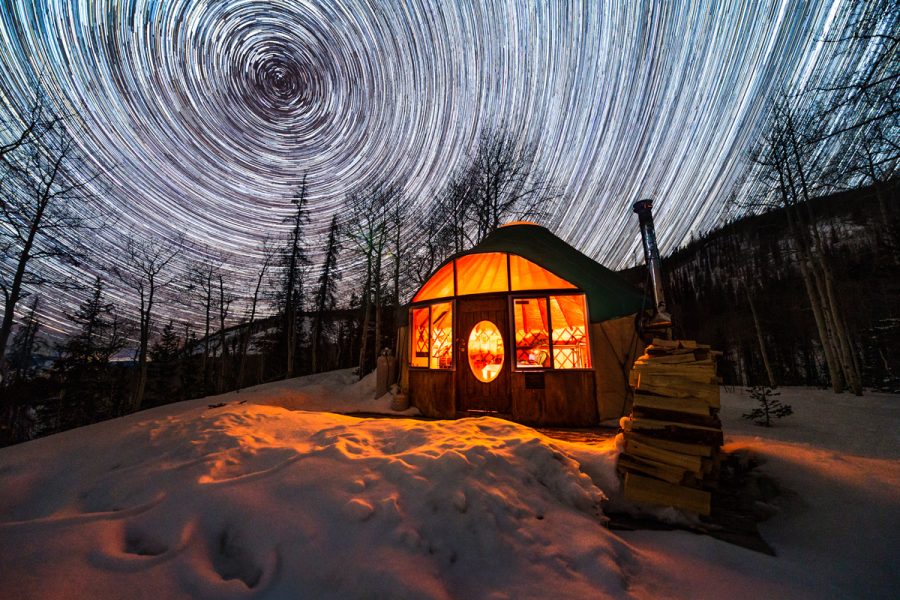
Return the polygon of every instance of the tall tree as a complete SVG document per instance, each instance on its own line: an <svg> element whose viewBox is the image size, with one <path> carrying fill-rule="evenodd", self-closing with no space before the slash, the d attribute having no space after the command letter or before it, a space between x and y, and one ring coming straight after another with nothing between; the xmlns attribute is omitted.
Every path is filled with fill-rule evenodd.
<svg viewBox="0 0 900 600"><path fill-rule="evenodd" d="M37 334L42 324L38 312L40 301L40 296L34 295L27 312L22 319L21 323L16 332L13 336L8 357L8 361L10 369L10 382L3 381L4 384L13 382L26 380L34 375L34 355L40 344L37 338Z"/></svg>
<svg viewBox="0 0 900 600"><path fill-rule="evenodd" d="M536 161L536 146L528 144L522 144L514 138L507 127L500 127L482 132L476 151L461 179L464 190L469 199L466 207L473 222L476 243L509 220L524 219L545 220L552 212L552 203L556 202L559 195L539 170Z"/></svg>
<svg viewBox="0 0 900 600"><path fill-rule="evenodd" d="M292 201L295 208L292 215L284 220L292 225L281 256L284 273L279 294L284 322L285 366L285 378L293 378L297 364L296 353L302 325L300 314L303 306L303 282L305 270L309 263L303 241L304 227L309 223L307 177L304 172L300 186Z"/></svg>
<svg viewBox="0 0 900 600"><path fill-rule="evenodd" d="M182 378L178 367L183 358L182 341L178 334L174 320L170 319L163 329L157 341L150 347L149 354L153 376L148 383L152 391L151 395L157 404L166 404L180 399L178 391Z"/></svg>
<svg viewBox="0 0 900 600"><path fill-rule="evenodd" d="M55 367L62 380L62 391L56 413L55 428L62 429L83 425L114 416L118 407L115 401L109 373L111 358L125 347L126 337L113 305L105 299L103 280L97 276L89 297L80 304L76 312L67 315L71 323L77 327L77 331L60 349L60 358Z"/></svg>
<svg viewBox="0 0 900 600"><path fill-rule="evenodd" d="M222 263L211 249L206 247L203 259L193 262L188 269L189 290L193 302L199 303L204 315L203 351L201 358L202 385L204 393L209 392L211 379L210 374L210 354L211 328L215 298L216 279Z"/></svg>
<svg viewBox="0 0 900 600"><path fill-rule="evenodd" d="M217 275L218 301L219 333L220 366L217 390L220 393L225 391L227 374L229 367L229 356L226 332L226 322L228 318L231 304L235 299L235 295L226 289L224 271L220 269Z"/></svg>
<svg viewBox="0 0 900 600"><path fill-rule="evenodd" d="M318 372L321 366L322 336L330 332L333 325L333 320L326 320L326 313L334 309L336 302L337 284L341 277L337 262L339 253L341 249L341 234L337 214L333 215L326 242L325 257L323 262L322 271L317 281L317 287L314 299L315 306L311 332L311 368L314 373Z"/></svg>
<svg viewBox="0 0 900 600"><path fill-rule="evenodd" d="M821 165L816 166L813 145L820 142L822 138L815 129L803 130L811 122L802 120L795 103L796 99L783 95L774 103L769 124L760 146L754 156L763 198L773 198L775 204L782 208L787 219L798 264L817 327L833 390L837 393L843 390L845 381L858 395L862 391L847 328L835 290L833 275L824 241L810 203L812 192L812 180L821 173Z"/></svg>
<svg viewBox="0 0 900 600"><path fill-rule="evenodd" d="M173 267L175 262L181 251L181 242L171 243L155 238L140 239L132 233L125 245L124 263L113 268L122 282L136 292L139 301L138 312L138 350L137 355L138 373L131 401L131 409L135 411L140 410L143 402L147 380L147 366L150 338L153 329L156 305L159 292L171 284L177 276Z"/></svg>
<svg viewBox="0 0 900 600"><path fill-rule="evenodd" d="M395 195L400 193L400 188L393 182L378 181L353 192L346 197L345 206L348 217L344 231L353 251L364 260L365 271L361 299L360 349L358 368L358 374L361 379L368 371L371 362L368 347L371 341L369 334L374 320L374 349L377 354L381 341L381 293L383 288L382 275L382 262L389 234L388 225L391 205Z"/></svg>
<svg viewBox="0 0 900 600"><path fill-rule="evenodd" d="M271 240L267 239L263 243L261 247L262 260L259 266L247 316L244 321L244 326L241 331L239 350L239 365L236 386L237 392L244 387L245 379L247 356L254 325L257 315L262 284L275 258L275 248Z"/></svg>
<svg viewBox="0 0 900 600"><path fill-rule="evenodd" d="M55 269L43 268L52 263L78 262L80 256L75 243L78 233L91 223L90 185L97 175L86 175L92 171L78 154L74 142L57 116L44 105L43 95L39 95L37 102L26 122L0 148L0 252L6 259L0 263L0 289L3 295L3 315L0 324L0 366L3 362L19 301L27 294L27 288L50 284L62 285L66 281L55 274Z"/></svg>

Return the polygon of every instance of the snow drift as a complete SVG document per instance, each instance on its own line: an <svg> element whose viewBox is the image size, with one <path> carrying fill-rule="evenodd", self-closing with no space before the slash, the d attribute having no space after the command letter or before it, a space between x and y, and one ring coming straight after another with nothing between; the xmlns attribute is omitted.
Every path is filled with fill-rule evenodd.
<svg viewBox="0 0 900 600"><path fill-rule="evenodd" d="M631 510L618 493L614 441L589 444L548 438L530 428L491 418L435 422L404 419L362 419L310 410L387 412L389 398L373 399L373 380L356 381L347 371L263 385L234 394L171 405L0 450L0 591L9 598L436 598L893 598L900 583L900 572L894 566L900 542L900 396L877 393L858 398L799 388L781 390L796 413L771 429L755 427L739 417L754 404L744 393L722 394L726 449L748 452L764 464L758 468L785 490L760 530L779 554L775 558L685 531L608 531L599 507Z"/></svg>
<svg viewBox="0 0 900 600"><path fill-rule="evenodd" d="M600 504L605 495L577 465L534 430L497 419L469 419L452 422L364 419L251 404L213 408L186 402L177 409L166 407L3 450L0 471L4 491L0 504L4 589L17 597L242 598L251 596L337 598L384 597L398 598L527 597L621 595L631 560L626 546L603 527Z"/></svg>

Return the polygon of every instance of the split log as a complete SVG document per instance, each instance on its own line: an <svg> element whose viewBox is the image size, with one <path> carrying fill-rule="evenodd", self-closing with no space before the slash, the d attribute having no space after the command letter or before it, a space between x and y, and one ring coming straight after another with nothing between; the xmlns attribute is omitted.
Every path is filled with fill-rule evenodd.
<svg viewBox="0 0 900 600"><path fill-rule="evenodd" d="M663 439L658 438L634 432L629 432L624 434L626 442L632 440L661 449L688 455L703 457L709 457L713 455L714 449L707 445L694 443L686 443Z"/></svg>
<svg viewBox="0 0 900 600"><path fill-rule="evenodd" d="M698 475L702 475L702 458L699 456L694 456L682 454L668 450L657 448L648 444L645 444L633 439L626 438L625 443L625 452L632 455L670 465L692 472Z"/></svg>
<svg viewBox="0 0 900 600"><path fill-rule="evenodd" d="M711 510L711 494L705 491L674 484L629 472L625 472L624 493L627 498L636 502L679 508L709 517Z"/></svg>
<svg viewBox="0 0 900 600"><path fill-rule="evenodd" d="M625 454L619 456L618 468L627 473L639 472L671 483L678 484L683 480L686 472L684 469L658 462Z"/></svg>
<svg viewBox="0 0 900 600"><path fill-rule="evenodd" d="M640 408L671 411L686 413L693 415L706 416L710 416L710 405L706 400L688 397L684 398L674 398L635 392L633 400L633 405L635 409Z"/></svg>

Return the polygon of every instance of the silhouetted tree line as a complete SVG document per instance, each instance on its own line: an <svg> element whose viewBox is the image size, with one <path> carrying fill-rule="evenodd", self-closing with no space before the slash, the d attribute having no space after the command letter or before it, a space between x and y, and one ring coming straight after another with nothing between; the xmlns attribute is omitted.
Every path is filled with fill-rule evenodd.
<svg viewBox="0 0 900 600"><path fill-rule="evenodd" d="M675 323L675 337L701 340L724 352L719 371L727 385L791 385L832 386L832 380L799 262L804 259L797 252L784 207L732 222L663 259L664 276ZM874 189L870 187L810 199L832 274L835 296L840 299L853 360L859 369L861 386L900 392L900 268L891 238L885 233L883 218ZM895 180L882 187L888 201L889 226L896 234L900 228L900 211L897 204L899 182ZM637 266L624 273L636 283L644 283L646 269Z"/></svg>
<svg viewBox="0 0 900 600"><path fill-rule="evenodd" d="M39 95L28 124L2 148L4 234L2 285L5 312L0 333L0 444L13 443L171 402L234 391L263 382L350 367L361 377L373 369L379 352L395 348L397 327L408 318L401 306L441 260L472 245L508 220L543 217L556 196L535 167L534 147L523 145L502 129L484 133L475 151L422 215L397 181L369 181L350 192L324 232L312 231L309 202L311 183L304 173L287 208L283 236L266 238L257 250L255 271L248 278L246 263L210 246L189 248L182 238L150 237L134 229L123 232L119 243L109 248L85 248L96 241L86 231L100 225L82 206L92 193L90 171L74 152L69 134ZM70 333L63 341L50 342L40 316L44 296L60 289L79 290L85 299L65 317ZM91 266L91 282L58 278L53 260ZM108 289L129 290L135 301L129 305L115 300ZM356 277L341 281L350 264L357 269ZM314 265L311 255L323 257ZM62 229L71 239L61 240Z"/></svg>

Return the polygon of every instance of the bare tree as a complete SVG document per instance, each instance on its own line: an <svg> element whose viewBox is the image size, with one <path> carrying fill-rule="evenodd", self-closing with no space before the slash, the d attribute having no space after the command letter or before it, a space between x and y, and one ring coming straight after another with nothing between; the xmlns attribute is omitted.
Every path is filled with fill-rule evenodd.
<svg viewBox="0 0 900 600"><path fill-rule="evenodd" d="M198 302L204 313L203 353L201 358L202 384L204 392L208 392L210 385L210 352L212 313L214 306L215 281L221 267L221 261L211 249L207 248L204 253L204 259L193 262L188 268L188 289L194 302Z"/></svg>
<svg viewBox="0 0 900 600"><path fill-rule="evenodd" d="M900 15L895 0L869 0L865 2L849 3L836 21L835 33L825 37L824 42L839 48L846 68L826 74L826 82L815 89L816 93L828 95L829 101L820 118L833 119L839 124L828 133L832 135L865 128L874 123L900 116L900 96L897 91L900 77Z"/></svg>
<svg viewBox="0 0 900 600"><path fill-rule="evenodd" d="M137 293L139 301L138 359L138 375L131 401L133 411L139 410L142 406L147 380L147 362L150 339L154 322L154 312L160 291L170 285L178 275L175 271L174 264L181 251L181 242L172 243L155 238L141 239L132 234L128 238L125 247L123 264L114 267L115 272L123 283Z"/></svg>
<svg viewBox="0 0 900 600"><path fill-rule="evenodd" d="M217 391L221 393L225 390L227 374L229 363L226 329L226 322L228 318L231 304L236 299L235 295L226 289L224 270L220 268L217 274L218 300L217 304L219 321L219 342L220 364Z"/></svg>
<svg viewBox="0 0 900 600"><path fill-rule="evenodd" d="M258 269L255 284L253 290L248 314L244 321L244 326L241 333L239 349L239 365L236 386L237 391L243 388L245 375L248 350L253 328L257 314L258 304L263 283L268 271L275 259L276 248L270 239L266 239L261 246L262 260Z"/></svg>
<svg viewBox="0 0 900 600"><path fill-rule="evenodd" d="M3 295L4 308L0 331L0 366L3 362L19 301L28 294L27 289L45 285L71 285L46 266L53 264L77 263L83 258L75 242L79 232L91 225L96 216L92 214L90 185L98 175L86 175L91 170L78 154L73 141L56 116L43 106L42 95L22 130L0 149L0 252L7 260L0 262L0 289Z"/></svg>
<svg viewBox="0 0 900 600"><path fill-rule="evenodd" d="M806 130L809 120L802 119L793 99L783 95L773 106L769 126L763 137L763 141L754 158L763 189L761 194L765 198L774 196L775 202L783 208L791 231L799 268L815 320L834 392L842 392L845 380L857 395L862 393L861 380L849 338L849 334L835 290L833 273L828 259L827 250L810 203L815 156L814 147L823 140L816 130ZM815 173L821 173L821 167Z"/></svg>
<svg viewBox="0 0 900 600"><path fill-rule="evenodd" d="M389 235L388 226L391 206L397 194L401 193L399 186L391 182L378 181L348 195L345 203L348 219L344 231L353 251L364 260L365 274L361 299L362 303L359 367L358 374L361 379L366 373L369 360L368 352L369 336L374 314L374 337L376 353L381 342L381 328L382 262Z"/></svg>
<svg viewBox="0 0 900 600"><path fill-rule="evenodd" d="M482 133L475 153L458 183L468 198L466 206L474 226L476 243L509 220L522 219L544 220L551 212L551 204L557 200L559 195L540 172L536 164L536 146L528 144L521 144L511 135L507 127L499 127Z"/></svg>

